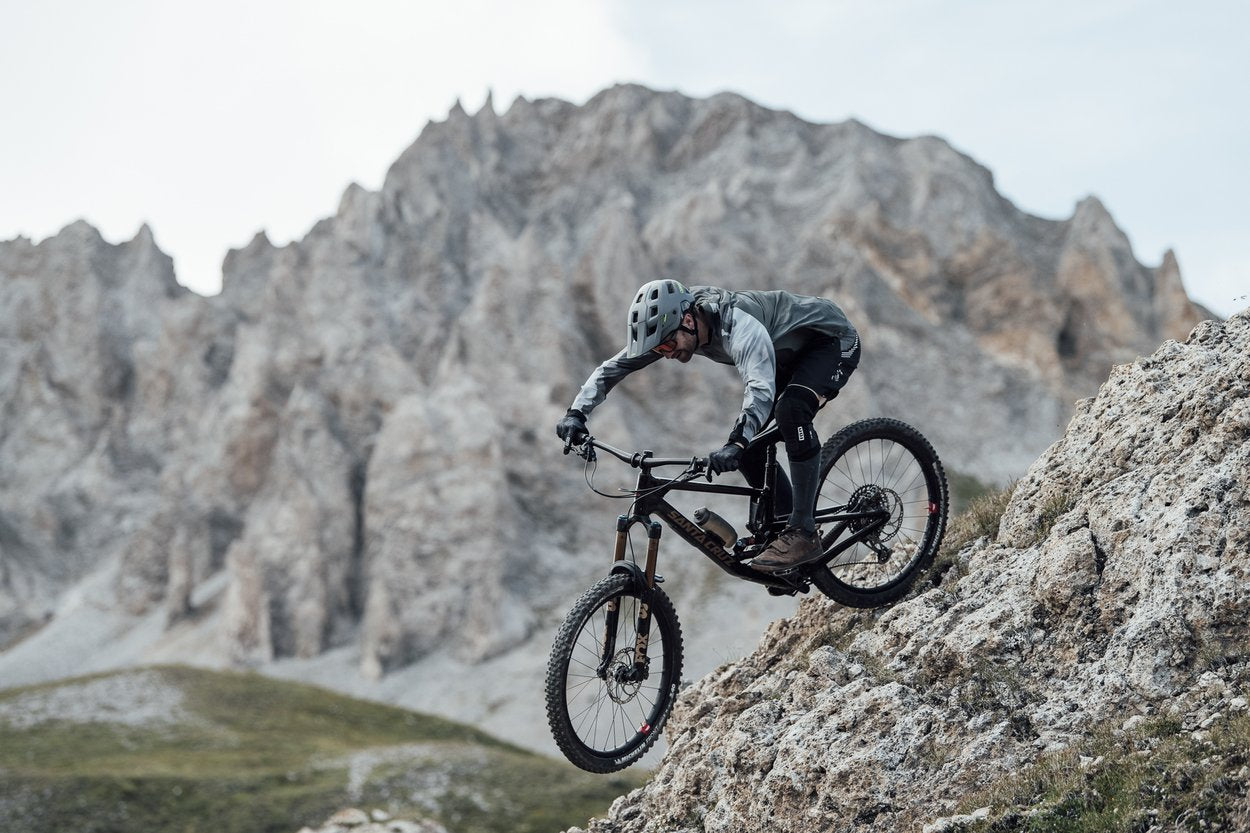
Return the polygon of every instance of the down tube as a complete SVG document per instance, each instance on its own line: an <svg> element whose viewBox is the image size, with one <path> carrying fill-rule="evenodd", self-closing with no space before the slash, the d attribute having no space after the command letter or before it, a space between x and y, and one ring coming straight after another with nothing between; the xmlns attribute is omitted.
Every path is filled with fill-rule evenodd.
<svg viewBox="0 0 1250 833"><path fill-rule="evenodd" d="M746 573L729 551L725 549L713 535L701 528L665 500L659 500L648 510L657 513L665 523L682 538L714 561L725 570L735 575L744 577Z"/></svg>

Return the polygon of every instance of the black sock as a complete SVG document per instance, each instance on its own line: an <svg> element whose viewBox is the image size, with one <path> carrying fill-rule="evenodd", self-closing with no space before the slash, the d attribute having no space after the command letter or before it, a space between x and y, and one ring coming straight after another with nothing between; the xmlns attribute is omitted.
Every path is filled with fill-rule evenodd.
<svg viewBox="0 0 1250 833"><path fill-rule="evenodd" d="M793 508L788 522L790 526L798 528L813 534L817 528L814 519L814 512L819 476L820 455L816 454L804 461L790 461L790 476L793 493Z"/></svg>

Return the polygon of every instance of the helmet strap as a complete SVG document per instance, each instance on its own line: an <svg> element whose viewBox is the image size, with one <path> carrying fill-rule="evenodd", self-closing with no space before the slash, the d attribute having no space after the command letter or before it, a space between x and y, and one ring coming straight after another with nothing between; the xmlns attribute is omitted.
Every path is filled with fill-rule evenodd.
<svg viewBox="0 0 1250 833"><path fill-rule="evenodd" d="M695 343L696 350L699 346L699 319L695 308L692 304L687 311L690 315L694 325L693 329L686 327L683 323L679 325L678 329L691 334L695 336Z"/></svg>

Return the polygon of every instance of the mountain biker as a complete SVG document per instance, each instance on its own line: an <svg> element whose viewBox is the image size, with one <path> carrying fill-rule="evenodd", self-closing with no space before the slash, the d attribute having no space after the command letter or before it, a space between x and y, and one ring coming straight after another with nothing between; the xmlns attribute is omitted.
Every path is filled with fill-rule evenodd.
<svg viewBox="0 0 1250 833"><path fill-rule="evenodd" d="M675 280L664 279L649 282L639 289L627 313L628 339L626 347L593 371L555 430L562 440L579 442L587 436L586 420L616 384L631 373L666 357L686 364L696 352L722 364L734 364L745 384L742 410L724 446L709 455L709 467L716 475L740 469L753 487L763 486L764 449L746 447L770 416L775 416L784 438L793 487L779 471L776 499L777 512L791 511L785 532L766 550L751 561L752 567L774 573L817 559L822 553L814 519L821 445L811 422L816 412L843 387L859 363L860 336L839 307L829 300L781 291L733 291L710 286L687 287Z"/></svg>

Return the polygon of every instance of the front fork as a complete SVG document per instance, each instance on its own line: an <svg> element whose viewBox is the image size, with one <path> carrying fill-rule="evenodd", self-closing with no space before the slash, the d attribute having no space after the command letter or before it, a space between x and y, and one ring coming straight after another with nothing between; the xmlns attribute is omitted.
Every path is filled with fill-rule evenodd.
<svg viewBox="0 0 1250 833"><path fill-rule="evenodd" d="M614 673L619 682L638 682L646 678L648 671L648 648L651 619L650 615L649 592L654 586L662 526L657 522L648 522L648 544L644 574L645 586L641 591L635 629L636 635L633 664L627 668L618 667ZM619 598L608 601L606 608L605 627L601 660L597 672L600 679L606 679L616 653L616 637L619 618ZM624 562L629 528L635 520L631 517L623 515L618 518L617 535L614 554L614 565Z"/></svg>

